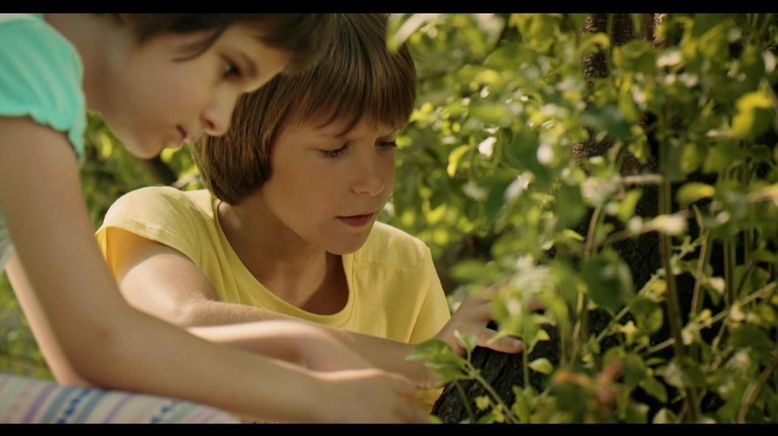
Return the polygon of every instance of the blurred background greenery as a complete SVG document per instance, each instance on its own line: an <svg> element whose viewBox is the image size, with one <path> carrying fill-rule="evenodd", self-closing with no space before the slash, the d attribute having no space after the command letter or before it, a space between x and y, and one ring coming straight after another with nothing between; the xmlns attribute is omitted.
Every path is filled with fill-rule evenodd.
<svg viewBox="0 0 778 436"><path fill-rule="evenodd" d="M486 412L485 421L534 422L582 421L663 422L676 420L774 422L778 419L777 298L775 294L778 232L778 101L776 97L778 28L773 14L700 15L606 14L406 14L393 16L387 44L408 43L417 63L420 89L412 120L398 139L398 163L394 194L380 218L420 238L429 244L452 307L471 289L496 284L495 312L505 333L524 337L528 350L547 339L550 324L562 341L559 359L523 360L524 371L544 375L546 386L534 392L524 379L522 394L500 407L496 398L481 398L472 407ZM96 117L91 117L81 174L84 193L95 228L112 202L125 192L147 185L162 184L191 189L202 187L187 149L164 151L156 160L140 161L127 154ZM0 371L51 378L5 277L0 277ZM624 369L619 377L605 378L615 396L608 402L600 402L597 382L617 364ZM542 301L548 309L542 317L527 310L532 301ZM590 331L586 320L596 314L606 321ZM465 372L448 374L449 379L468 378ZM589 383L571 384L572 374ZM441 363L454 357L440 354Z"/></svg>

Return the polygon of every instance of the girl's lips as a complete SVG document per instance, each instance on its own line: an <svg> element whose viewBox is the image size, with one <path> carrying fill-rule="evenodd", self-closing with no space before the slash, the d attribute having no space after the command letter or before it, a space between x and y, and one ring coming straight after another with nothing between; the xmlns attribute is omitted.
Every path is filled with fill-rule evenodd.
<svg viewBox="0 0 778 436"><path fill-rule="evenodd" d="M178 132L180 133L181 137L181 142L186 142L188 138L188 134L186 130L182 127L181 126L177 126Z"/></svg>
<svg viewBox="0 0 778 436"><path fill-rule="evenodd" d="M344 217L340 216L337 218L346 224L353 227L361 227L365 225L370 222L374 215L374 213L369 213L371 214L348 216Z"/></svg>

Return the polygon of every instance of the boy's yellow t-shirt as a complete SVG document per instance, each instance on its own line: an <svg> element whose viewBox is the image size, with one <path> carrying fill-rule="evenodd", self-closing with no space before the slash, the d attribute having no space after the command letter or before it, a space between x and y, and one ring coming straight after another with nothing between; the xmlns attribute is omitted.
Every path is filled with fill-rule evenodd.
<svg viewBox="0 0 778 436"><path fill-rule="evenodd" d="M258 282L231 247L221 228L215 213L218 201L208 190L182 191L169 187L147 187L125 194L111 206L97 234L99 244L113 272L120 270L114 254L122 250L121 238L112 236L112 229L119 228L178 250L198 266L208 278L221 301L259 307L349 331L415 344L433 338L450 318L449 308L428 247L420 240L392 226L376 222L365 244L353 253L341 256L349 290L348 302L338 313L324 315L305 311L281 299Z"/></svg>

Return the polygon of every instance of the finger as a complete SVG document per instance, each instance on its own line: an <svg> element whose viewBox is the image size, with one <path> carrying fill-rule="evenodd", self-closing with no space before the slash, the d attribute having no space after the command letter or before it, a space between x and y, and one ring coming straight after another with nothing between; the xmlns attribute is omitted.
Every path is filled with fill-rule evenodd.
<svg viewBox="0 0 778 436"><path fill-rule="evenodd" d="M414 406L411 411L412 423L430 423L429 414L418 406Z"/></svg>
<svg viewBox="0 0 778 436"><path fill-rule="evenodd" d="M523 349L523 341L515 338L504 336L497 339L494 339L497 334L496 331L489 329L482 329L477 338L477 345L488 348L496 351L513 354L521 352Z"/></svg>
<svg viewBox="0 0 778 436"><path fill-rule="evenodd" d="M492 310L491 302L486 302L468 309L466 313L463 314L470 320L477 321L490 321L494 319L493 315Z"/></svg>
<svg viewBox="0 0 778 436"><path fill-rule="evenodd" d="M481 305L481 304L490 302L494 297L489 293L485 293L482 291L477 291L470 294L463 300L462 305L467 307Z"/></svg>
<svg viewBox="0 0 778 436"><path fill-rule="evenodd" d="M483 299L489 300L494 299L497 295L499 287L495 286L489 286L484 288L473 291L470 295Z"/></svg>
<svg viewBox="0 0 778 436"><path fill-rule="evenodd" d="M400 408L398 412L398 416L402 422L409 423L429 423L429 417L427 413L419 406L412 402L411 404L407 404Z"/></svg>

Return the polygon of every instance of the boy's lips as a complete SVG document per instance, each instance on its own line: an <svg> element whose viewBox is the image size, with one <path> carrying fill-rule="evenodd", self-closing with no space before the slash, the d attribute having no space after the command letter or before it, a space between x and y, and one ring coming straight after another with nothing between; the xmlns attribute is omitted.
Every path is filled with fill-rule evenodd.
<svg viewBox="0 0 778 436"><path fill-rule="evenodd" d="M337 218L346 224L353 227L361 227L365 225L372 220L375 215L375 212L365 214L348 216L338 216Z"/></svg>

